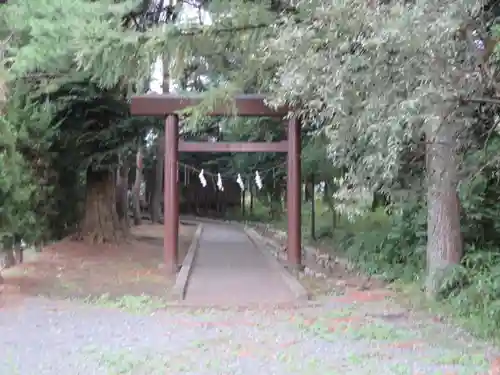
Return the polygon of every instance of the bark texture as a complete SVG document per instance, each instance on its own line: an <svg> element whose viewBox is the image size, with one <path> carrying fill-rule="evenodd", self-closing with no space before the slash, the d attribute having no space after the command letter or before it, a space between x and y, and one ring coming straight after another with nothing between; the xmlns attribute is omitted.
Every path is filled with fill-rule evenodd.
<svg viewBox="0 0 500 375"><path fill-rule="evenodd" d="M443 276L449 267L460 262L463 251L463 247L460 224L460 205L457 192L458 178L458 162L456 152L456 128L451 124L444 123L439 126L428 129L427 134L426 158L428 185L427 203L428 207L427 234L427 269L426 292L431 297L435 297L441 285Z"/></svg>
<svg viewBox="0 0 500 375"><path fill-rule="evenodd" d="M80 238L85 241L91 243L119 242L125 237L118 216L116 209L116 201L115 180L112 171L107 170L97 171L93 171L90 166L87 172L87 184L86 191L85 210L80 227Z"/></svg>

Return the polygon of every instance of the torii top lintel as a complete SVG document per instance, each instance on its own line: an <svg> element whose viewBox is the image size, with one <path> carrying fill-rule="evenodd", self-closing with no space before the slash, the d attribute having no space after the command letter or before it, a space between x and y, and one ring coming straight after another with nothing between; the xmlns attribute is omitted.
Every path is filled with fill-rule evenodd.
<svg viewBox="0 0 500 375"><path fill-rule="evenodd" d="M176 113L184 109L198 105L202 102L203 98L201 95L195 95L183 96L172 94L148 94L132 96L131 101L131 114L139 116L165 116ZM229 116L233 115L249 117L251 116L272 117L283 117L287 115L289 111L288 107L271 108L265 104L265 95L244 94L234 96L232 102L221 104L212 109L207 115L214 116Z"/></svg>

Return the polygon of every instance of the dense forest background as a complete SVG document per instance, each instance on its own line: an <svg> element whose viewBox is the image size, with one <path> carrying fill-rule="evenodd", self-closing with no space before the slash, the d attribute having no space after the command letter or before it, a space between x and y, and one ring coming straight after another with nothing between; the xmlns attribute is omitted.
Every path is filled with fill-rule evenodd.
<svg viewBox="0 0 500 375"><path fill-rule="evenodd" d="M458 315L479 317L484 331L493 332L500 324L500 210L498 109L500 104L498 72L499 4L495 1L439 1L306 0L297 2L248 0L132 1L40 0L36 2L9 0L0 5L0 203L0 241L11 263L20 244L39 245L70 235L88 243L117 242L127 238L131 224L127 210L132 209L135 225L142 221L140 210L146 208L153 223L161 220L162 179L164 144L162 119L130 117L129 96L148 91L154 65L162 66L160 87L163 92L204 93L204 102L182 115L182 136L189 139L276 140L284 137L284 125L272 119L205 118L204 110L239 93L268 93L271 105L292 104L302 118L302 163L304 191L304 233L310 236L310 215L317 218L312 240L327 242L359 265L366 272L381 275L389 281L400 280L420 283L430 297L451 305ZM254 171L262 171L263 188L256 191L251 220L281 222L284 217L284 154L181 155L181 163L235 180L239 172L252 187Z"/></svg>

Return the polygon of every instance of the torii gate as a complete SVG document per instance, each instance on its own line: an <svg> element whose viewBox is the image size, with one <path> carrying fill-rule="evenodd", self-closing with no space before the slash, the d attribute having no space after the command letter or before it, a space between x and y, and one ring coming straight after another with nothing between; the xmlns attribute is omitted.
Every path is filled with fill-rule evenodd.
<svg viewBox="0 0 500 375"><path fill-rule="evenodd" d="M201 103L202 99L201 95L193 96L181 96L169 94L148 94L144 95L133 96L131 100L131 114L142 116L161 116L165 117L164 210L164 260L166 268L170 273L175 273L178 269L179 194L178 177L178 168L179 152L287 152L287 216L288 220L287 243L287 263L292 268L300 268L302 259L301 242L301 199L300 122L295 116L288 121L288 133L287 140L276 142L187 142L179 139L179 118L177 113L185 108L195 106ZM236 108L236 116L252 116L284 118L289 113L289 108L285 107L273 109L265 105L264 101L265 97L261 95L239 95L234 98L233 105L221 105L213 109L208 115L213 116L231 116Z"/></svg>

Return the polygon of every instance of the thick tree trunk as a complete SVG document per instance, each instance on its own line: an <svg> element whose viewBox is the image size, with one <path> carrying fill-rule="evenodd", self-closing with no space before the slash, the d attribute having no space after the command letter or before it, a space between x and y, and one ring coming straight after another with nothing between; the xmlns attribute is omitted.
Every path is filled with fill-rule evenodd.
<svg viewBox="0 0 500 375"><path fill-rule="evenodd" d="M428 187L427 201L428 209L427 232L427 273L426 286L427 294L431 297L436 296L441 285L443 276L449 267L460 262L463 250L460 222L460 205L457 192L458 176L458 162L456 152L456 128L453 124L443 123L427 130L426 158Z"/></svg>
<svg viewBox="0 0 500 375"><path fill-rule="evenodd" d="M87 179L85 209L84 216L81 222L80 229L80 238L91 243L118 242L124 238L124 234L120 225L116 208L115 180L112 172L107 170L99 171L93 171L90 166L87 171Z"/></svg>
<svg viewBox="0 0 500 375"><path fill-rule="evenodd" d="M136 156L136 169L135 178L132 197L133 201L132 203L133 211L134 225L142 225L141 208L141 203L140 191L142 180L142 147L139 143L138 150Z"/></svg>

